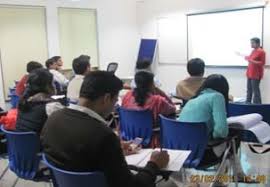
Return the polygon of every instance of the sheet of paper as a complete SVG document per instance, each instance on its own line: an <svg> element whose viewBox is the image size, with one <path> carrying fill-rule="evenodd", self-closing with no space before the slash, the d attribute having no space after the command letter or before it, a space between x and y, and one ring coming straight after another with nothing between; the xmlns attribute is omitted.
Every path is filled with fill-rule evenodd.
<svg viewBox="0 0 270 187"><path fill-rule="evenodd" d="M174 171L180 171L180 170L182 167L184 163L188 157L191 152L189 151L181 151L177 157L175 157L175 159L170 161L168 165L165 169L165 170ZM170 152L169 153L170 155Z"/></svg>
<svg viewBox="0 0 270 187"><path fill-rule="evenodd" d="M61 99L65 98L65 95L55 95L51 96L51 98L57 100L57 99Z"/></svg>
<svg viewBox="0 0 270 187"><path fill-rule="evenodd" d="M138 164L144 160L148 155L152 155L151 154L153 151L153 149L142 149L136 154L130 155L125 157L126 160L129 166L130 165L138 166ZM148 157L150 158L150 156Z"/></svg>
<svg viewBox="0 0 270 187"><path fill-rule="evenodd" d="M174 171L179 171L183 165L190 153L190 151L172 150L165 149L163 150L167 150L170 157L170 160L168 166L163 170ZM126 156L127 163L130 165L134 165L140 167L145 167L148 161L150 160L151 154L154 150L150 149L145 149L147 150L142 150L139 154L135 155ZM156 151L160 151L160 149L156 149Z"/></svg>
<svg viewBox="0 0 270 187"><path fill-rule="evenodd" d="M268 143L266 142L270 141L270 127L268 123L262 121L260 122L254 126L249 129L252 133L253 132L261 144L262 143Z"/></svg>
<svg viewBox="0 0 270 187"><path fill-rule="evenodd" d="M227 123L228 123L230 127L234 128L238 128L239 127L241 129L248 129L255 125L261 121L262 121L262 116L260 114L254 113L255 114L250 114L238 116L230 117L227 119Z"/></svg>

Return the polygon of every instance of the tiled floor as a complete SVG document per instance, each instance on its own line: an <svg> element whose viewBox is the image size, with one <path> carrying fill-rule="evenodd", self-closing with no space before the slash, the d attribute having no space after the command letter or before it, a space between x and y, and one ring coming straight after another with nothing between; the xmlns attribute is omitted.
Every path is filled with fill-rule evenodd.
<svg viewBox="0 0 270 187"><path fill-rule="evenodd" d="M245 172L248 175L254 176L262 175L266 176L267 180L266 184L247 184L241 183L240 182L239 187L270 187L270 153L265 154L261 155L250 154L249 148L248 148L246 144L242 144L241 147L241 162ZM0 181L0 187L12 187L17 178L9 169ZM48 183L37 183L29 181L22 180L18 180L16 187L51 187L52 185ZM161 187L192 187L197 185L193 184L183 184L174 180L174 182L165 183L158 185ZM7 164L7 160L0 160L0 175L5 168L6 168ZM190 178L190 175L195 174L201 174L196 171L192 170L188 170L190 171L187 171L187 178ZM204 187L209 186L209 184L201 184L200 187ZM233 187L236 185L232 184L231 184L227 187ZM205 174L210 174L208 173L202 173Z"/></svg>

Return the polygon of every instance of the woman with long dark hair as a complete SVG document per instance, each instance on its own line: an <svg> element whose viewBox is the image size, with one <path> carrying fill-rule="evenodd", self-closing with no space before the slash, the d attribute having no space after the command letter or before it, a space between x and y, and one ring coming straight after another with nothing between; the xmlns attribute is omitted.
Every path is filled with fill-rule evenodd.
<svg viewBox="0 0 270 187"><path fill-rule="evenodd" d="M53 85L53 76L47 69L40 68L30 73L28 79L26 89L23 96L20 99L18 107L18 115L16 125L16 131L31 131L35 132L39 134L40 133L47 118L51 113L63 107L60 103L50 97L55 93Z"/></svg>
<svg viewBox="0 0 270 187"><path fill-rule="evenodd" d="M176 108L175 107L170 98L162 91L156 87L155 88L154 81L154 76L151 72L141 71L136 73L135 78L136 88L125 95L123 99L122 104L123 107L128 109L143 110L148 110L152 111L154 119L157 120L159 114L168 115L175 113Z"/></svg>
<svg viewBox="0 0 270 187"><path fill-rule="evenodd" d="M207 77L207 78L194 97L190 100L187 103L180 113L178 120L184 122L205 122L208 128L209 142L215 139L221 138L225 138L229 136L235 136L236 134L229 133L229 129L227 123L227 110L229 102L229 85L227 79L223 76L218 74L214 74ZM223 154L226 148L226 144L222 144L212 149L206 149L204 156L201 161L201 164L213 163L219 159ZM236 170L234 170L234 175L237 175L240 180L244 179L245 175L243 171L238 158L231 158L232 163L236 164ZM240 143L238 138L236 145L238 150Z"/></svg>
<svg viewBox="0 0 270 187"><path fill-rule="evenodd" d="M178 120L188 122L206 122L208 127L209 137L214 138L222 138L227 137L228 133L227 116L227 108L229 100L228 94L229 92L229 85L225 77L221 75L214 74L209 76L202 85L195 96L191 100L190 99L182 110L178 119Z"/></svg>

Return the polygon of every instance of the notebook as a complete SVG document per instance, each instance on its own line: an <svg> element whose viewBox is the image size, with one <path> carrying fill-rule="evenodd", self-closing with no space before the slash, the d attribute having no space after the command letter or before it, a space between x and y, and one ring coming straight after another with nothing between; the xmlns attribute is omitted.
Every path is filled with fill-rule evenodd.
<svg viewBox="0 0 270 187"><path fill-rule="evenodd" d="M270 141L270 128L269 124L263 121L262 122L263 118L260 114L253 113L255 114L250 114L232 117L228 118L227 121L228 124L230 128L245 130L248 130L254 133L260 143L268 143L266 142Z"/></svg>
<svg viewBox="0 0 270 187"><path fill-rule="evenodd" d="M164 149L162 149L168 151L169 157L170 155L170 160L166 168L162 169L164 170L169 171L179 171L182 167L185 161L188 157L191 152L191 151L176 150ZM139 167L145 167L147 163L150 159L151 155L153 151L160 151L160 149L155 149L155 150L151 149L141 149L137 154L126 156L126 160L128 164L129 165L133 165Z"/></svg>

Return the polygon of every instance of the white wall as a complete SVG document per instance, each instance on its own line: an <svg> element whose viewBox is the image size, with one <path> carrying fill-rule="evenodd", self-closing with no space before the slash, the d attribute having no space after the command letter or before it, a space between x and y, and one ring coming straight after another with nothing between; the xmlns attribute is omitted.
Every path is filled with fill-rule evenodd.
<svg viewBox="0 0 270 187"><path fill-rule="evenodd" d="M221 0L217 1L209 0L188 0L190 1L182 0L146 0L137 2L137 15L139 31L141 37L148 38L158 38L157 23L157 19L164 17L173 17L182 16L188 13L228 9L249 7L262 5L264 1L258 0ZM186 62L180 62L179 65L162 64L158 63L158 57L155 66L155 71L162 84L163 89L169 92L175 89L175 86L179 80L183 79L188 75L186 71ZM245 69L237 68L206 68L206 75L217 73L225 75L229 81L231 90L231 94L237 97L243 97L246 93L246 86ZM265 16L264 47L267 53L267 60L270 60L270 28L268 25L270 21L270 7L268 7L265 12ZM264 102L270 103L270 94L268 94L270 90L268 84L270 80L270 69L266 69L265 73L265 77L262 83L261 88ZM178 21L185 29L186 22Z"/></svg>
<svg viewBox="0 0 270 187"><path fill-rule="evenodd" d="M133 75L135 62L138 54L139 39L139 35L137 31L136 12L136 2L132 0L84 0L72 2L71 0L20 0L0 0L0 4L13 5L45 6L47 15L47 35L49 52L49 56L60 55L58 29L58 24L57 7L86 8L97 9L98 36L99 62L101 68L105 70L108 63L113 61L119 63L119 69L117 73L120 77L125 77ZM1 99L1 92L0 97Z"/></svg>

